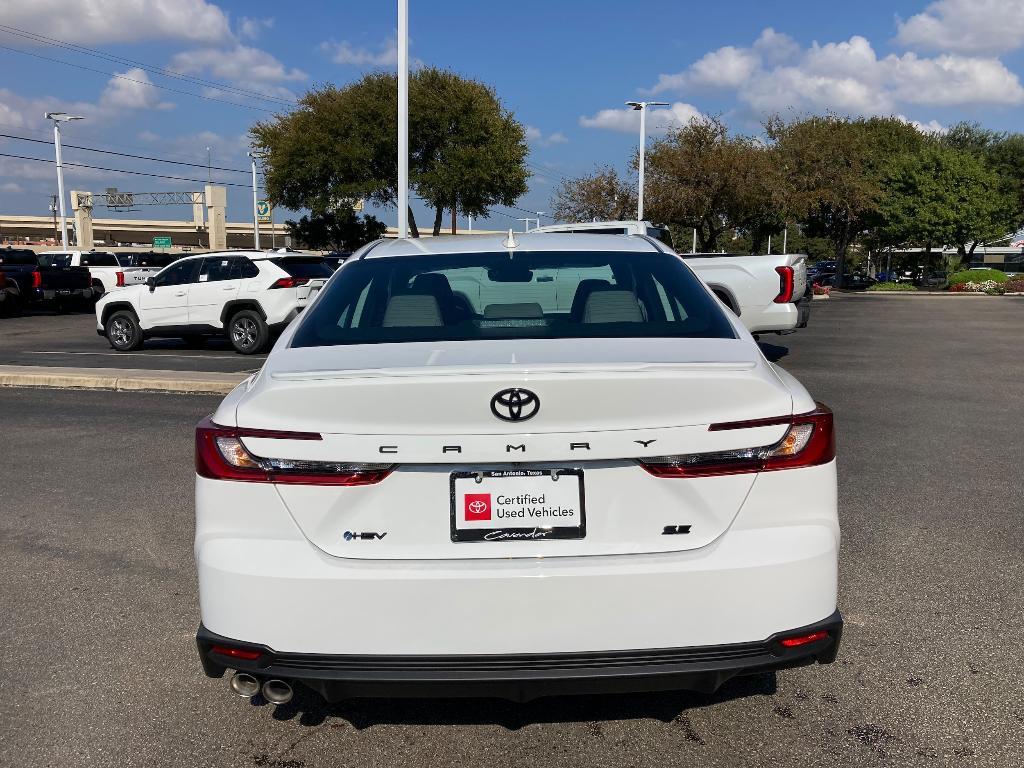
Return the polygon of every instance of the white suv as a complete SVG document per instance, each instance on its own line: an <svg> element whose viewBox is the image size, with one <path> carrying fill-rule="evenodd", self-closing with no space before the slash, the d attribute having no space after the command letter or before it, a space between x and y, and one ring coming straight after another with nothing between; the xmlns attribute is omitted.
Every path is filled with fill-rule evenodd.
<svg viewBox="0 0 1024 768"><path fill-rule="evenodd" d="M281 331L310 302L332 273L319 256L241 251L228 251L186 257L172 263L144 284L120 289L103 297L96 306L97 333L107 338L113 348L120 351L135 350L149 337L179 337L197 342L206 336L226 334L237 352L251 354L265 350L273 333Z"/></svg>
<svg viewBox="0 0 1024 768"><path fill-rule="evenodd" d="M476 695L524 699L552 693L691 688L710 691L735 674L834 661L843 625L836 605L839 534L832 414L787 373L766 360L749 332L671 250L644 236L526 234L377 242L350 257L309 309L284 332L259 373L240 384L196 430L196 552L202 622L196 639L205 672L217 678L232 668L231 690L283 704L299 682L332 700L349 696Z"/></svg>

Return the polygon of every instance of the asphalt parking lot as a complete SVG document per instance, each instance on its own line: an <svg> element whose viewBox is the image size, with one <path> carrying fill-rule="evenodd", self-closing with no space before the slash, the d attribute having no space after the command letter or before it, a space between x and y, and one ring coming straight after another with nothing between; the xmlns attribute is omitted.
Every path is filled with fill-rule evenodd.
<svg viewBox="0 0 1024 768"><path fill-rule="evenodd" d="M809 329L770 341L780 362L835 411L839 433L840 511L844 534L840 602L847 624L838 663L730 681L714 697L686 694L547 699L520 706L501 701L355 701L328 707L309 695L276 710L231 696L225 682L203 678L192 643L199 612L192 556L192 426L215 407L217 397L0 388L3 460L0 464L0 616L0 766L268 766L273 767L437 765L484 766L1024 766L1024 556L1021 409L1024 402L1024 299L843 297L815 303ZM32 318L0 321L0 358L27 354L34 343L7 336ZM68 335L67 350L87 351L106 346L89 328L90 336ZM79 315L56 320L75 325Z"/></svg>
<svg viewBox="0 0 1024 768"><path fill-rule="evenodd" d="M116 352L104 338L96 334L95 316L91 311L60 314L45 310L32 310L29 314L19 317L0 318L0 365L45 366L64 366L88 368L115 367L183 371L250 372L258 369L266 355L243 356L237 353L226 339L211 338L201 346L190 346L178 339L148 339L143 349L130 353Z"/></svg>

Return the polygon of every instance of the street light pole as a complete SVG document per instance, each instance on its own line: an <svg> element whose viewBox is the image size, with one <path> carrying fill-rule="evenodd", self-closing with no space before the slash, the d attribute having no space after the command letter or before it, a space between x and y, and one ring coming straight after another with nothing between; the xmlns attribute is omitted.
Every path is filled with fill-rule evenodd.
<svg viewBox="0 0 1024 768"><path fill-rule="evenodd" d="M254 152L247 152L251 160L252 180L253 209L254 231L254 245L256 251L260 250L259 216L258 211L258 194L257 179L256 156Z"/></svg>
<svg viewBox="0 0 1024 768"><path fill-rule="evenodd" d="M408 162L408 99L409 77L408 54L408 0L398 0L398 58L397 62L398 74L398 232L398 238L408 238L409 173Z"/></svg>
<svg viewBox="0 0 1024 768"><path fill-rule="evenodd" d="M61 231L62 249L66 251L68 247L66 211L65 207L60 125L61 122L84 119L80 116L73 116L63 112L45 112L45 119L52 120L54 125L54 138L57 174Z"/></svg>
<svg viewBox="0 0 1024 768"><path fill-rule="evenodd" d="M664 102L641 102L631 101L625 103L635 111L640 111L640 143L638 169L638 220L642 221L644 217L644 191L645 169L646 135L646 108L653 106L669 106Z"/></svg>

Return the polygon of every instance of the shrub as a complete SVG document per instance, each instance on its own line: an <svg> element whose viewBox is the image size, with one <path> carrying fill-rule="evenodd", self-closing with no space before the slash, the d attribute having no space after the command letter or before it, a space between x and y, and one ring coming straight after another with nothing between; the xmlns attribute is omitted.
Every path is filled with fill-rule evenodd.
<svg viewBox="0 0 1024 768"><path fill-rule="evenodd" d="M1008 279L1005 273L999 270L993 269L986 269L984 270L962 270L950 275L947 282L950 286L969 283L983 283L988 281L992 281L998 283L1003 283Z"/></svg>
<svg viewBox="0 0 1024 768"><path fill-rule="evenodd" d="M812 283L812 291L814 295L820 295L829 296L830 294L831 286L823 286L817 283Z"/></svg>
<svg viewBox="0 0 1024 768"><path fill-rule="evenodd" d="M870 286L865 290L875 292L915 292L919 289L911 283L879 282Z"/></svg>
<svg viewBox="0 0 1024 768"><path fill-rule="evenodd" d="M957 283L950 286L949 291L954 292L985 293L991 295L1002 295L1005 291L1005 283L1001 283L991 280L987 280L982 282L975 282Z"/></svg>
<svg viewBox="0 0 1024 768"><path fill-rule="evenodd" d="M1007 280L1003 285L1004 292L1009 293L1019 293L1024 292L1024 277L1018 276Z"/></svg>

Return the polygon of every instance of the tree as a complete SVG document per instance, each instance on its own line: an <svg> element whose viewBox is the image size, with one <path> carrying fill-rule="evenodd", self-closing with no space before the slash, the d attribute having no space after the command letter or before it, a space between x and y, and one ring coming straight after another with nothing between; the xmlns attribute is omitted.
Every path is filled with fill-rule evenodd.
<svg viewBox="0 0 1024 768"><path fill-rule="evenodd" d="M339 209L311 216L303 215L299 221L287 220L286 225L293 238L304 247L317 250L354 251L367 243L382 237L386 230L386 225L371 215L364 215L361 220L350 207L342 205Z"/></svg>
<svg viewBox="0 0 1024 768"><path fill-rule="evenodd" d="M730 135L725 125L717 117L692 121L689 125L670 131L665 138L654 141L647 155L647 176L645 196L652 218L685 230L696 229L699 247L703 251L715 251L724 232L737 231L750 235L752 240L763 241L767 235L782 231L783 223L772 200L774 171L769 154L762 144L749 137Z"/></svg>
<svg viewBox="0 0 1024 768"><path fill-rule="evenodd" d="M265 183L269 199L294 210L309 208L315 216L333 209L346 199L368 198L381 205L394 206L397 200L397 77L390 73L373 73L343 88L327 85L304 94L296 110L256 124L249 130L254 146L265 154ZM436 68L421 68L410 77L410 186L436 209L435 232L439 232L442 212L447 208L482 218L493 204L511 204L527 190L525 130L501 104L490 87ZM414 237L419 233L410 210L410 222Z"/></svg>
<svg viewBox="0 0 1024 768"><path fill-rule="evenodd" d="M982 160L986 165L1000 176L1002 183L1016 199L1016 211L1007 224L1007 232L1014 232L1024 226L1024 134L999 132L984 128L976 123L961 122L951 127L943 139L943 143L956 149L968 152Z"/></svg>
<svg viewBox="0 0 1024 768"><path fill-rule="evenodd" d="M861 118L853 120L827 114L785 122L777 117L769 120L765 127L773 146L780 182L776 198L787 214L797 219L807 235L825 237L833 243L838 278L841 283L848 252L853 244L879 223L878 209L885 169L893 156L919 150L929 139L913 126L897 118Z"/></svg>
<svg viewBox="0 0 1024 768"><path fill-rule="evenodd" d="M933 247L955 244L962 259L972 254L977 244L1001 237L1005 234L1016 212L1015 197L995 171L987 167L982 160L969 152L938 143L931 143L916 152L897 155L892 161L884 178L884 193L880 200L881 230L893 244L923 245L928 255Z"/></svg>
<svg viewBox="0 0 1024 768"><path fill-rule="evenodd" d="M637 196L636 187L620 177L612 167L598 167L593 174L574 179L563 179L551 202L552 214L556 219L569 222L582 222L596 220L625 220L635 217L637 208Z"/></svg>

